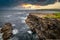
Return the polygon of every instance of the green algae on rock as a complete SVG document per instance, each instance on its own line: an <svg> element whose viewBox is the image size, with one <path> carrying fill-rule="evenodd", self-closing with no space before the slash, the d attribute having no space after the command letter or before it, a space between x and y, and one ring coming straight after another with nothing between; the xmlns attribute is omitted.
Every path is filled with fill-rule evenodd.
<svg viewBox="0 0 60 40"><path fill-rule="evenodd" d="M44 17L49 18L60 18L60 13L52 13L54 14L49 15L51 14L46 14L46 16Z"/></svg>

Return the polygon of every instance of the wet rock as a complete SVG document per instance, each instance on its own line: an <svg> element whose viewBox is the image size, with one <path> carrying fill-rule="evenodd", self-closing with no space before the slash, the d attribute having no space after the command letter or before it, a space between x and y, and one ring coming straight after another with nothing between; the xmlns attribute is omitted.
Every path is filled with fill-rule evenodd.
<svg viewBox="0 0 60 40"><path fill-rule="evenodd" d="M37 14L36 13L34 14L35 13L30 13L27 17L26 21L25 19L27 25L29 26L32 31L33 32L34 32L38 35L39 39L40 40L51 40L49 39L53 40L56 39L56 40L60 39L60 19L58 18L51 18L47 17L49 18L44 17L48 14ZM53 14L49 14L49 15L56 16Z"/></svg>
<svg viewBox="0 0 60 40"><path fill-rule="evenodd" d="M2 36L3 40L7 40L10 39L11 35L12 37L12 27L11 23L5 23L1 30L2 31L0 32L4 34Z"/></svg>

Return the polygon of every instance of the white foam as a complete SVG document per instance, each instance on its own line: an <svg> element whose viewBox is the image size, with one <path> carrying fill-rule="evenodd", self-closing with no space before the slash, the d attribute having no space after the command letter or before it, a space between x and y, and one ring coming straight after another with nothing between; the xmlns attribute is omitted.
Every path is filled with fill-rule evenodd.
<svg viewBox="0 0 60 40"><path fill-rule="evenodd" d="M18 29L14 29L12 32L13 34L17 34L19 32Z"/></svg>
<svg viewBox="0 0 60 40"><path fill-rule="evenodd" d="M32 31L26 31L30 34L32 34Z"/></svg>
<svg viewBox="0 0 60 40"><path fill-rule="evenodd" d="M17 26L14 24L12 24L12 26Z"/></svg>
<svg viewBox="0 0 60 40"><path fill-rule="evenodd" d="M25 20L20 21L23 23L25 23Z"/></svg>
<svg viewBox="0 0 60 40"><path fill-rule="evenodd" d="M12 16L13 15L7 15L3 17L7 17L8 18Z"/></svg>
<svg viewBox="0 0 60 40"><path fill-rule="evenodd" d="M27 18L25 17L18 16L17 18L20 19L25 20Z"/></svg>

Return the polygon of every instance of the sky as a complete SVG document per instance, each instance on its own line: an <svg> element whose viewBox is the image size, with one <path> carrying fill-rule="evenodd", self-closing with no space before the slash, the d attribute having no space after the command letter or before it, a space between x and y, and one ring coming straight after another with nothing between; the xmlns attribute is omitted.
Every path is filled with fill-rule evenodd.
<svg viewBox="0 0 60 40"><path fill-rule="evenodd" d="M0 0L0 9L9 9L10 8L10 9L24 9L24 7L21 6L21 4L27 3L27 4L31 4L35 6L37 4L40 5L41 7L46 8L46 6L49 6L49 5L54 4L55 6L56 0ZM45 7L43 7L44 5ZM41 9L41 8L38 8ZM59 3L60 4L60 3ZM57 5L58 5L58 4ZM30 7L30 6L29 6ZM60 7L60 6L59 7ZM29 8L28 8L29 9ZM30 8L31 9L31 8ZM33 8L32 9L33 9Z"/></svg>

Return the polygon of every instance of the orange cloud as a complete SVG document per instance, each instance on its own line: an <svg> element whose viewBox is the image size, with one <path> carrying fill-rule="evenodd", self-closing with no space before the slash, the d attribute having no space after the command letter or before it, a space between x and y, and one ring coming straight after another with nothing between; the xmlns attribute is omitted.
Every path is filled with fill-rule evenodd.
<svg viewBox="0 0 60 40"><path fill-rule="evenodd" d="M58 2L56 2L56 3L48 5L43 6L39 5L35 5L29 4L21 4L22 7L26 9L60 9L60 3Z"/></svg>

